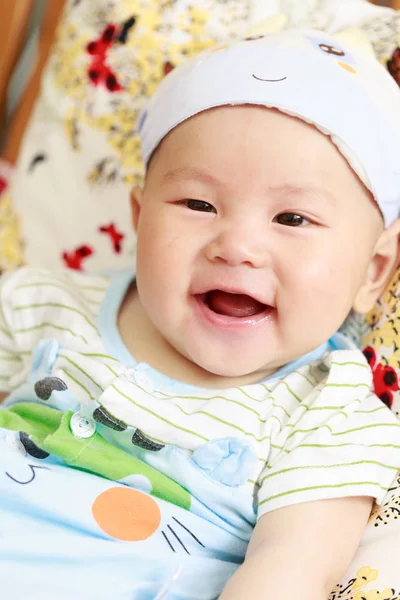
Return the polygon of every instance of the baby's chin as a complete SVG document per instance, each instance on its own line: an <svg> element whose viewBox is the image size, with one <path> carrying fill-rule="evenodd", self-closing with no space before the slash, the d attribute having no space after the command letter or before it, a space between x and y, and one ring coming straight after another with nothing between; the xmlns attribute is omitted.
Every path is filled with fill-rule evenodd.
<svg viewBox="0 0 400 600"><path fill-rule="evenodd" d="M220 363L212 363L207 361L201 362L192 361L198 373L200 378L204 379L204 387L210 387L223 388L234 387L259 382L272 375L278 370L279 366L273 366L257 365L256 367L243 365L243 360L238 364L234 361L228 359Z"/></svg>

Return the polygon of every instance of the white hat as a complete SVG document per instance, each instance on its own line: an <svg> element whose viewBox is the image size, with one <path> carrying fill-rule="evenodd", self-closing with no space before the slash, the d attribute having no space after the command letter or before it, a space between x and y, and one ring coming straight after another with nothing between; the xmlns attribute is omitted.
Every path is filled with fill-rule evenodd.
<svg viewBox="0 0 400 600"><path fill-rule="evenodd" d="M342 43L319 32L295 30L268 34L260 39L243 41L205 51L173 70L161 83L142 114L138 127L142 143L142 151L145 164L166 134L185 120L205 110L219 106L249 104L273 107L314 125L333 140L350 165L373 195L380 208L387 226L400 216L400 89L385 69L376 60L347 48Z"/></svg>

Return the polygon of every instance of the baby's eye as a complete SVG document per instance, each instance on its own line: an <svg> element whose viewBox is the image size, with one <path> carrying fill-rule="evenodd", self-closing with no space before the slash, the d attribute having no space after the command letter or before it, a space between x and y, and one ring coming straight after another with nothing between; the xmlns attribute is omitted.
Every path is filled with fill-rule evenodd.
<svg viewBox="0 0 400 600"><path fill-rule="evenodd" d="M213 206L207 202L199 200L193 199L187 199L182 202L186 206L191 210L203 212L212 212L216 213L216 210Z"/></svg>
<svg viewBox="0 0 400 600"><path fill-rule="evenodd" d="M300 215L293 213L281 213L274 219L278 224L293 227L303 226L309 223L309 221Z"/></svg>

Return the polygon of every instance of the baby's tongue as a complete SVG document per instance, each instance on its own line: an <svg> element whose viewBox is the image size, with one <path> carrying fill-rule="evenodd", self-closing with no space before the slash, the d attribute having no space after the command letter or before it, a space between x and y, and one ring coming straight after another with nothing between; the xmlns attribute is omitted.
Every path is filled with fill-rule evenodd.
<svg viewBox="0 0 400 600"><path fill-rule="evenodd" d="M243 294L232 294L218 290L214 290L207 293L206 298L206 302L210 309L219 314L239 318L252 316L261 312L265 309L265 306L253 298Z"/></svg>

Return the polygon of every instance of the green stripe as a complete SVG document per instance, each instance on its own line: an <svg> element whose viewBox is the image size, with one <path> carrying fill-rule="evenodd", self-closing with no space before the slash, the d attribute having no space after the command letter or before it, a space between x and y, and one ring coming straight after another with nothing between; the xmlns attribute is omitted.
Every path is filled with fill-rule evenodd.
<svg viewBox="0 0 400 600"><path fill-rule="evenodd" d="M300 403L302 403L302 399L293 392L290 387L285 380L282 380L281 383L282 384L286 387L292 396Z"/></svg>
<svg viewBox="0 0 400 600"><path fill-rule="evenodd" d="M310 407L308 408L308 412L323 410L332 410L337 411L346 407L348 405L343 405L339 406L332 406ZM345 414L347 413L343 413L339 412L335 414ZM362 401L358 400L356 400L360 403Z"/></svg>
<svg viewBox="0 0 400 600"><path fill-rule="evenodd" d="M113 356L99 353L91 353L81 352L82 355L88 357L96 357L108 359L114 362L119 362L118 359L114 358Z"/></svg>
<svg viewBox="0 0 400 600"><path fill-rule="evenodd" d="M269 399L270 401L271 399L273 408L277 408L283 410L284 413L289 419L291 415L290 414L286 409L285 407L281 405L276 403L277 402L275 397L271 396L270 397Z"/></svg>
<svg viewBox="0 0 400 600"><path fill-rule="evenodd" d="M12 339L12 336L9 330L1 326L0 327L0 332L7 336L8 338Z"/></svg>
<svg viewBox="0 0 400 600"><path fill-rule="evenodd" d="M253 397L249 394L241 387L237 387L236 389L242 393L247 397L253 401L257 403L264 402L266 401L266 398L261 399L257 399Z"/></svg>
<svg viewBox="0 0 400 600"><path fill-rule="evenodd" d="M261 486L265 480L288 472L294 471L316 469L328 469L344 467L357 466L365 464L372 464L377 465L384 468L397 471L398 467L394 466L390 466L381 462L372 460L360 460L362 461L349 462L349 463L322 465L312 465L293 467L288 468L272 473L268 474L263 477L261 481ZM266 468L272 468L270 465Z"/></svg>
<svg viewBox="0 0 400 600"><path fill-rule="evenodd" d="M118 377L118 373L117 373L107 364L105 364L105 367L109 369L108 370L117 378Z"/></svg>
<svg viewBox="0 0 400 600"><path fill-rule="evenodd" d="M196 411L195 415L201 414L205 415L213 420L221 423L241 432L246 436L251 437L258 442L262 442L270 438L272 436L266 436L260 439L256 438L255 434L249 432L239 426L224 420L214 415L208 413L204 411ZM191 413L186 412L183 408L178 405L175 405L181 412L187 416L191 416ZM278 418L274 416L269 418L276 418L280 422Z"/></svg>
<svg viewBox="0 0 400 600"><path fill-rule="evenodd" d="M176 396L171 396L173 395L160 391L162 390L157 390L157 393L162 396L166 398L173 398Z"/></svg>
<svg viewBox="0 0 400 600"><path fill-rule="evenodd" d="M220 400L237 405L243 409L251 412L257 416L259 421L265 423L267 419L262 419L260 413L256 410L249 406L240 402L240 401L218 395L209 397L210 398L205 397L174 395L169 394L159 391L158 393L164 397L176 400L181 400L185 401L190 400L205 402L209 402L213 400ZM263 402L268 400L262 400L258 401L255 399L248 396L251 399L258 403ZM192 414L184 411L179 407L186 415ZM201 413L201 411L196 411L196 414ZM202 414L208 414L207 412ZM138 386L141 390L140 386Z"/></svg>
<svg viewBox="0 0 400 600"><path fill-rule="evenodd" d="M28 310L36 308L42 308L46 307L59 308L67 310L75 313L79 315L97 332L97 328L88 318L83 312L76 308L61 303L51 302L46 303L35 303L27 305L20 305L12 308L15 311L19 311Z"/></svg>
<svg viewBox="0 0 400 600"><path fill-rule="evenodd" d="M325 424L320 427L316 427L311 429L305 430L297 430L293 432L288 436L287 441L293 436L299 433L310 433L319 429L328 428L332 436L346 435L346 434L364 430L372 428L381 427L395 427L400 429L400 423L375 423L367 425L361 427L339 432L334 433L329 425Z"/></svg>
<svg viewBox="0 0 400 600"><path fill-rule="evenodd" d="M27 284L23 284L16 286L16 290L33 287L38 287L47 286L65 290L70 291L68 287L67 283L61 284L49 281L48 282L42 281ZM79 289L87 291L96 291L105 293L109 287L103 288L95 286L88 286L78 285Z"/></svg>
<svg viewBox="0 0 400 600"><path fill-rule="evenodd" d="M268 459L266 458L261 457L257 457L257 459L258 461L263 463L266 464ZM272 448L272 443L271 446Z"/></svg>
<svg viewBox="0 0 400 600"><path fill-rule="evenodd" d="M354 413L358 413L371 414L375 412L381 411L384 410L386 411L387 410L387 406L383 405L382 406L374 409L368 410L358 410L354 411Z"/></svg>
<svg viewBox="0 0 400 600"><path fill-rule="evenodd" d="M93 400L95 399L89 391L81 382L71 375L71 373L65 369L64 370L65 374L73 381L85 391L92 401Z"/></svg>
<svg viewBox="0 0 400 600"><path fill-rule="evenodd" d="M261 385L269 394L273 391L265 384L261 384Z"/></svg>
<svg viewBox="0 0 400 600"><path fill-rule="evenodd" d="M316 379L314 375L313 374L312 370L313 368L312 364L310 364L308 365L308 369L309 375L310 375L315 379Z"/></svg>
<svg viewBox="0 0 400 600"><path fill-rule="evenodd" d="M64 354L60 353L59 357L60 356L62 357L76 368L90 380L94 385L102 391L100 392L104 392L104 388L97 383L90 375L75 362L68 357Z"/></svg>
<svg viewBox="0 0 400 600"><path fill-rule="evenodd" d="M341 366L350 365L362 367L368 369L370 369L369 365L366 365L366 364L353 361L343 362L338 362L332 361L331 365L336 365Z"/></svg>
<svg viewBox="0 0 400 600"><path fill-rule="evenodd" d="M295 448L297 449L302 448L335 448L352 446L353 447L358 445L354 443L331 444L301 444ZM389 448L400 449L400 445L388 444L383 444L376 443L372 444L368 444L368 448L376 447L385 448ZM288 454L292 450L285 450Z"/></svg>
<svg viewBox="0 0 400 600"><path fill-rule="evenodd" d="M354 384L336 383L328 383L324 385L326 386L324 387L344 388L352 388L365 387L369 390L371 386L365 383Z"/></svg>
<svg viewBox="0 0 400 600"><path fill-rule="evenodd" d="M279 493L273 496L266 498L260 502L259 501L259 506L263 505L264 503L269 502L277 498L285 496L292 494L314 490L321 489L337 489L350 486L360 486L371 485L379 488L387 492L387 487L381 485L376 482L368 481L362 482L352 482L346 483L325 485L315 486L310 486L306 487Z"/></svg>
<svg viewBox="0 0 400 600"><path fill-rule="evenodd" d="M6 321L5 315L4 311L3 304L4 303L0 302L0 314L1 318L5 323Z"/></svg>
<svg viewBox="0 0 400 600"><path fill-rule="evenodd" d="M21 328L16 330L15 333L19 334L28 333L35 330L42 329L46 327L51 327L55 329L69 333L73 336L79 338L83 340L85 344L89 345L85 337L79 334L77 334L71 330L67 328L59 326L53 323L48 322L44 322L27 328Z"/></svg>
<svg viewBox="0 0 400 600"><path fill-rule="evenodd" d="M276 444L271 443L271 448L277 449L278 450L282 450L280 451L284 450L283 446L280 446ZM287 450L287 452L290 452L290 450ZM267 459L264 461L267 462Z"/></svg>
<svg viewBox="0 0 400 600"><path fill-rule="evenodd" d="M314 387L315 386L317 382L315 381L316 380L312 381L303 373L299 371L295 371L296 374L302 376L310 385Z"/></svg>
<svg viewBox="0 0 400 600"><path fill-rule="evenodd" d="M0 360L11 362L21 362L21 361L19 356L12 355L8 355L10 356L0 356Z"/></svg>
<svg viewBox="0 0 400 600"><path fill-rule="evenodd" d="M81 300L81 297L75 293L71 292L71 290L66 283L61 284L57 283L47 282L39 282L37 283L33 283L20 285L15 288L17 290L25 288L37 287L41 287L45 286L68 292L71 296L77 299ZM84 300L91 303L98 305L104 300L102 299L95 299L85 296L84 295ZM79 289L82 290L84 289L89 291L92 288L88 287L79 286ZM98 290L102 291L106 292L106 290Z"/></svg>
<svg viewBox="0 0 400 600"><path fill-rule="evenodd" d="M183 427L181 427L170 421L169 421L150 409L141 405L133 400L133 398L125 394L114 385L116 384L112 384L111 387L116 390L119 394L137 407L146 412L150 414L159 420L166 423L172 427L199 438L207 442L209 441L209 439L197 433Z"/></svg>

